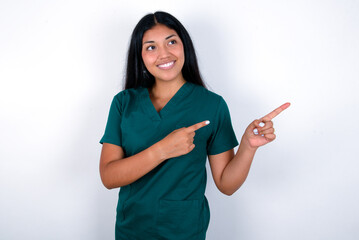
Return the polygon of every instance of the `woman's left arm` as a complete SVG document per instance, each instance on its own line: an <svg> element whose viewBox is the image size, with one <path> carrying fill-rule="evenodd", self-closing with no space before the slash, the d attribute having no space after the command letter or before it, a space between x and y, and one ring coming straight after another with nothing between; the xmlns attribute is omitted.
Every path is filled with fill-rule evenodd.
<svg viewBox="0 0 359 240"><path fill-rule="evenodd" d="M260 119L254 121L248 126L243 135L238 149L236 154L234 156L234 150L232 149L222 153L208 156L214 181L218 189L223 193L227 195L232 195L244 182L248 175L256 150L260 147L272 141L276 138L274 131L272 119L278 115L281 112L290 106L290 103L286 103Z"/></svg>

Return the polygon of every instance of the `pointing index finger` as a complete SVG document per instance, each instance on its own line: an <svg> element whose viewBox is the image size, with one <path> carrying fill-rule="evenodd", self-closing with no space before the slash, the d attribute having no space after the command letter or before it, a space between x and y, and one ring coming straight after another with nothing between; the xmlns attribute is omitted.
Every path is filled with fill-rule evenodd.
<svg viewBox="0 0 359 240"><path fill-rule="evenodd" d="M289 101L288 103L286 103L282 105L265 116L261 118L261 120L266 121L270 121L278 115L284 110L288 108L290 105Z"/></svg>
<svg viewBox="0 0 359 240"><path fill-rule="evenodd" d="M207 120L208 121L204 121L193 125L186 128L190 131L193 132L209 124L211 122Z"/></svg>

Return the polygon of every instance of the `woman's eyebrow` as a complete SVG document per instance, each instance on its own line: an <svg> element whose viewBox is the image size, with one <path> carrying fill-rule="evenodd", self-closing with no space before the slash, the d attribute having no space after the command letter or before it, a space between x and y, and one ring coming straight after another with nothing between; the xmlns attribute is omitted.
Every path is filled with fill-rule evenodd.
<svg viewBox="0 0 359 240"><path fill-rule="evenodd" d="M171 37L178 36L175 34L173 34L169 36L164 39L167 40L171 38ZM153 43L154 43L154 41L146 41L142 44Z"/></svg>
<svg viewBox="0 0 359 240"><path fill-rule="evenodd" d="M172 37L177 35L175 34L173 34L165 38L167 40Z"/></svg>
<svg viewBox="0 0 359 240"><path fill-rule="evenodd" d="M142 44L150 43L154 43L154 41L147 41Z"/></svg>

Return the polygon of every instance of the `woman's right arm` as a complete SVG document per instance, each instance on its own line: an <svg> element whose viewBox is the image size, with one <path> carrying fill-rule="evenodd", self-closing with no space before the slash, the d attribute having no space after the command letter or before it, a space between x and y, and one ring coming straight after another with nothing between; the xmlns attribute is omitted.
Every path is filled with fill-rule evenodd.
<svg viewBox="0 0 359 240"><path fill-rule="evenodd" d="M196 130L207 125L209 123L204 121L188 127L175 130L168 135L163 139L146 149L134 155L125 158L122 147L108 143L103 143L100 161L100 171L101 179L105 187L109 189L115 188L127 185L132 183L146 174L167 159L180 156L188 153L194 149L194 145L193 142Z"/></svg>
<svg viewBox="0 0 359 240"><path fill-rule="evenodd" d="M122 147L113 144L107 143L103 143L101 154L100 163L100 171L101 179L105 187L109 189L115 188L127 185L133 182L141 177L153 169L163 161L165 160L161 155L159 149L159 145L154 144L154 145L135 155L125 158L124 157L124 152Z"/></svg>

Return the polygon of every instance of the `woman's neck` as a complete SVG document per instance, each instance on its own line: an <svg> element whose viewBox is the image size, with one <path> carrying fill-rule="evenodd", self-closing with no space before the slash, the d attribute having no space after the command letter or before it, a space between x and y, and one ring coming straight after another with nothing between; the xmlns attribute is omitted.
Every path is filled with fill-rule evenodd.
<svg viewBox="0 0 359 240"><path fill-rule="evenodd" d="M160 81L156 80L155 83L151 89L149 89L150 95L152 99L164 99L162 100L170 99L174 96L179 89L184 85L186 81L183 79L175 81Z"/></svg>

